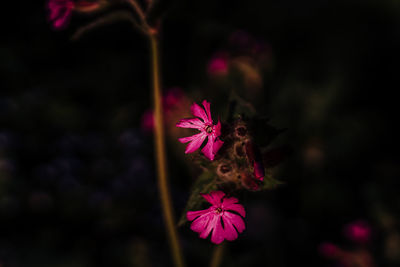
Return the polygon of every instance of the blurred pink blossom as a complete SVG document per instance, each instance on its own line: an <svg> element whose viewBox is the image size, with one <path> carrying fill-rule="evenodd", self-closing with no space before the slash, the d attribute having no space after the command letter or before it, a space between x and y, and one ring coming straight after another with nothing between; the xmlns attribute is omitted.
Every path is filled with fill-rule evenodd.
<svg viewBox="0 0 400 267"><path fill-rule="evenodd" d="M49 0L47 4L47 7L49 11L49 21L51 21L54 28L58 30L59 29L63 28L68 24L73 10L75 6L75 2L72 0Z"/></svg>
<svg viewBox="0 0 400 267"><path fill-rule="evenodd" d="M185 153L192 153L198 149L202 144L206 138L208 139L207 144L203 147L202 152L208 159L213 160L216 154L221 147L224 142L219 139L219 137L221 134L221 125L220 120L215 126L211 117L210 103L205 100L202 102L204 109L194 102L191 108L191 112L196 118L185 119L181 119L179 123L176 124L176 127L197 129L201 132L190 137L178 138L181 143L189 143L186 148Z"/></svg>
<svg viewBox="0 0 400 267"><path fill-rule="evenodd" d="M188 99L180 88L176 87L176 88L167 89L162 99L163 102L164 120L167 124L172 121L176 121L175 118L177 116L181 117L183 115L181 109L185 108L190 105L190 101L188 104ZM152 109L147 109L143 114L141 118L141 128L144 132L151 133L154 129L154 115Z"/></svg>
<svg viewBox="0 0 400 267"><path fill-rule="evenodd" d="M49 11L49 20L52 24L54 29L59 30L66 27L68 24L73 11L76 11L82 13L89 13L98 9L102 5L106 3L104 0L91 1L81 0L49 0L47 4L47 8Z"/></svg>
<svg viewBox="0 0 400 267"><path fill-rule="evenodd" d="M325 242L320 244L318 249L321 255L327 258L332 259L337 257L341 250L337 246L333 244L328 242Z"/></svg>
<svg viewBox="0 0 400 267"><path fill-rule="evenodd" d="M370 241L371 233L371 229L368 223L362 220L358 220L348 224L345 226L344 231L345 236L350 240L355 241L353 242L364 244L362 243L367 243Z"/></svg>
<svg viewBox="0 0 400 267"><path fill-rule="evenodd" d="M228 72L228 59L227 55L223 54L218 54L211 58L211 59L208 64L208 68L207 69L209 74L213 76L225 76Z"/></svg>
<svg viewBox="0 0 400 267"><path fill-rule="evenodd" d="M212 206L206 210L192 211L187 212L187 219L194 222L191 225L191 229L199 234L200 238L206 239L211 232L211 241L216 244L219 244L225 240L234 241L238 236L238 232L241 233L245 230L245 225L242 217L245 217L245 208L240 204L238 204L238 199L231 197L225 197L225 193L221 191L214 191L209 194L201 194ZM232 212L238 213L238 215Z"/></svg>

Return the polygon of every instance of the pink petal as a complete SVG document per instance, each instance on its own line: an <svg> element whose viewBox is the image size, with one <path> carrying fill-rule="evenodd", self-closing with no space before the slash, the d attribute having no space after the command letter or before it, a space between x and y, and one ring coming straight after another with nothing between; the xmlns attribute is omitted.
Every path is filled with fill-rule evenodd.
<svg viewBox="0 0 400 267"><path fill-rule="evenodd" d="M213 214L206 214L199 217L195 220L192 222L190 229L194 231L201 234L202 233L206 230L210 223L210 222L213 218Z"/></svg>
<svg viewBox="0 0 400 267"><path fill-rule="evenodd" d="M215 227L219 219L219 216L214 213L208 217L209 219L209 221L207 225L204 230L200 233L199 237L205 239Z"/></svg>
<svg viewBox="0 0 400 267"><path fill-rule="evenodd" d="M228 219L224 216L222 216L222 217L224 224L224 235L225 239L231 241L235 240L238 236L238 234L236 230L229 219Z"/></svg>
<svg viewBox="0 0 400 267"><path fill-rule="evenodd" d="M221 134L221 124L219 120L218 119L218 123L214 126L214 133L215 137L219 137Z"/></svg>
<svg viewBox="0 0 400 267"><path fill-rule="evenodd" d="M207 213L211 211L208 209L204 210L194 211L188 211L186 215L188 221L192 221L193 220L197 217Z"/></svg>
<svg viewBox="0 0 400 267"><path fill-rule="evenodd" d="M221 201L222 199L225 195L225 193L221 191L212 191L211 193L207 194L201 194L201 196L207 200L210 203L215 206L219 206L218 207L221 205Z"/></svg>
<svg viewBox="0 0 400 267"><path fill-rule="evenodd" d="M65 13L60 17L54 21L53 25L56 29L64 27L68 22L68 21L70 17L71 13L69 11Z"/></svg>
<svg viewBox="0 0 400 267"><path fill-rule="evenodd" d="M192 128L201 130L202 129L205 127L203 122L198 119L199 118L194 118L192 119L181 119L179 123L176 124L177 127L186 128Z"/></svg>
<svg viewBox="0 0 400 267"><path fill-rule="evenodd" d="M191 153L192 153L198 149L202 144L207 136L207 135L203 133L199 133L201 134L196 135L197 137L192 139L192 140L187 146L185 152L186 154Z"/></svg>
<svg viewBox="0 0 400 267"><path fill-rule="evenodd" d="M245 228L245 225L243 220L240 216L230 212L224 212L224 215L226 219L227 219L235 226L239 233L243 232Z"/></svg>
<svg viewBox="0 0 400 267"><path fill-rule="evenodd" d="M231 205L239 202L237 198L233 197L225 197L222 202L222 207L226 209Z"/></svg>
<svg viewBox="0 0 400 267"><path fill-rule="evenodd" d="M203 108L200 107L197 103L193 103L191 107L191 111L194 116L201 118L204 122L205 123L210 123Z"/></svg>
<svg viewBox="0 0 400 267"><path fill-rule="evenodd" d="M232 204L228 207L225 207L225 210L230 210L234 211L238 213L242 216L245 217L246 215L245 209L244 209L243 205L239 204Z"/></svg>
<svg viewBox="0 0 400 267"><path fill-rule="evenodd" d="M264 180L265 172L264 166L262 162L263 161L255 161L253 165L254 171L254 175L257 180L262 181Z"/></svg>
<svg viewBox="0 0 400 267"><path fill-rule="evenodd" d="M208 140L206 145L204 146L202 150L201 150L206 157L210 160L214 160L214 156L215 157L213 146L214 148L214 142L215 138L211 135L212 136L208 136Z"/></svg>
<svg viewBox="0 0 400 267"><path fill-rule="evenodd" d="M58 17L62 11L62 8L51 3L50 2L48 8L50 11L49 16L49 20L52 21Z"/></svg>
<svg viewBox="0 0 400 267"><path fill-rule="evenodd" d="M201 136L205 135L205 134L201 132L201 133L196 134L188 137L179 138L178 140L182 143L186 143L194 140L197 139L201 138Z"/></svg>
<svg viewBox="0 0 400 267"><path fill-rule="evenodd" d="M224 230L222 227L221 220L220 216L214 216L216 217L216 221L211 237L211 241L216 244L221 244L219 243L223 242L224 238L225 235Z"/></svg>
<svg viewBox="0 0 400 267"><path fill-rule="evenodd" d="M211 113L210 108L210 102L207 102L205 99L202 103L204 107L208 118L208 122L211 123L212 123Z"/></svg>
<svg viewBox="0 0 400 267"><path fill-rule="evenodd" d="M216 154L217 154L217 153L224 143L224 142L218 139L218 140L215 141L213 147L213 153Z"/></svg>

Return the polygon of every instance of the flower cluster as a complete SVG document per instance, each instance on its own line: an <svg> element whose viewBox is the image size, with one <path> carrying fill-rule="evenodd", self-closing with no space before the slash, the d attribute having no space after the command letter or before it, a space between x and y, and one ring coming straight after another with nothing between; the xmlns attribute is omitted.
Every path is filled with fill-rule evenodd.
<svg viewBox="0 0 400 267"><path fill-rule="evenodd" d="M223 124L224 130L220 121L215 124L211 116L210 103L204 99L202 107L195 103L191 107L191 112L195 118L181 119L175 126L182 128L196 129L200 132L190 137L178 138L181 143L189 143L186 148L185 153L192 153L199 149L203 144L207 140L201 151L209 161L202 161L209 166L205 171L211 179L207 182L208 186L201 188L197 188L197 192L202 192L201 196L212 205L206 210L195 210L203 200L198 194L194 193L189 201L186 216L187 221L193 221L190 228L199 234L200 238L206 239L211 233L211 241L217 245L225 240L231 241L238 238L238 234L243 232L245 228L244 220L245 210L236 197L226 196L226 191L230 194L242 189L254 191L263 189L263 179L269 179L268 184L275 181L271 177L266 178L264 156L253 138L254 132L250 130L249 122L239 119ZM210 192L210 188L219 188ZM220 149L224 144L224 148Z"/></svg>
<svg viewBox="0 0 400 267"><path fill-rule="evenodd" d="M368 245L371 240L372 230L370 226L366 221L362 220L357 220L346 225L343 232L346 238L353 242L356 248L351 250L342 248L330 242L324 242L320 244L318 248L320 253L324 258L335 261L342 266L356 266L371 267L375 266L374 260L371 253L368 249Z"/></svg>
<svg viewBox="0 0 400 267"><path fill-rule="evenodd" d="M257 121L245 120L241 118L222 124L219 120L215 125L211 115L210 103L204 99L202 107L195 103L190 107L194 118L182 119L176 124L177 127L195 129L200 132L192 136L179 138L181 143L189 143L186 148L185 153L192 153L199 149L207 139L206 145L200 150L209 161L202 161L206 176L211 178L206 182L207 186L197 188L189 200L186 216L187 221L193 221L190 228L199 234L200 238L207 238L211 233L211 242L218 244L226 240L231 241L238 238L238 234L243 232L245 228L243 219L246 214L244 208L239 202L237 198L225 196L227 191L230 195L242 189L254 191L270 188L279 183L266 174L265 164L272 165L277 163L270 157L275 158L278 153L278 161L284 157L274 150L270 150L263 153L256 143L255 135L257 131L253 124L263 125ZM272 140L280 131L272 127L269 132L262 130L262 137ZM195 210L203 200L196 192L203 192L199 194L212 205L206 210ZM210 192L210 188L217 188L219 189ZM264 182L267 178L267 187L264 187ZM272 137L268 134L272 131Z"/></svg>

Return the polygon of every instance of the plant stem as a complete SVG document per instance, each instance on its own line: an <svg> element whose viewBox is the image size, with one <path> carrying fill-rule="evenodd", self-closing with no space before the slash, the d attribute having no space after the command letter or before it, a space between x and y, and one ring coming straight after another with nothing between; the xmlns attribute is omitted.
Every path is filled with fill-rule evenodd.
<svg viewBox="0 0 400 267"><path fill-rule="evenodd" d="M225 248L225 244L220 244L215 246L213 255L210 263L210 267L219 267L222 262L222 258Z"/></svg>
<svg viewBox="0 0 400 267"><path fill-rule="evenodd" d="M154 32L149 33L151 48L152 74L153 84L153 94L154 116L155 134L154 132L155 150L155 155L156 159L158 184L160 197L167 234L174 262L176 267L184 267L184 263L180 245L177 234L176 225L174 218L171 198L168 181L166 155L163 118L162 97L160 75L158 38L158 34L155 30Z"/></svg>

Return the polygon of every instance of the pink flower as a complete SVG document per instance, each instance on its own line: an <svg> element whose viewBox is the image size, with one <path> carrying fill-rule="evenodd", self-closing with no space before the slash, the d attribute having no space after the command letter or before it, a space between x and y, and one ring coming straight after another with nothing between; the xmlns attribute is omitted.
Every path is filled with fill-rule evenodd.
<svg viewBox="0 0 400 267"><path fill-rule="evenodd" d="M54 29L58 30L64 28L69 22L72 12L76 11L80 13L90 13L99 9L106 2L102 0L91 1L81 0L49 0L47 6L49 13L49 20L52 22Z"/></svg>
<svg viewBox="0 0 400 267"><path fill-rule="evenodd" d="M362 220L358 220L358 221L353 222L345 226L344 230L344 234L345 234L347 238L357 243L361 243L361 244L370 242L369 241L371 236L371 229L367 222L366 222Z"/></svg>
<svg viewBox="0 0 400 267"><path fill-rule="evenodd" d="M224 54L220 54L222 55L217 55L213 57L210 61L208 65L208 73L211 75L223 76L227 74L228 72L228 59L226 55Z"/></svg>
<svg viewBox="0 0 400 267"><path fill-rule="evenodd" d="M202 152L208 159L213 160L216 154L221 147L224 142L219 139L219 137L221 134L221 127L220 120L215 126L211 117L210 107L210 103L205 100L202 102L204 109L194 102L191 108L191 113L198 118L182 119L176 125L177 127L186 128L191 128L196 129L200 131L200 133L189 137L179 138L180 143L185 143L190 142L186 148L185 153L192 153L198 149L202 144L207 137L208 139L207 144L203 147Z"/></svg>
<svg viewBox="0 0 400 267"><path fill-rule="evenodd" d="M73 10L75 6L75 2L72 0L49 0L47 6L47 7L49 11L49 20L52 22L54 29L60 29L64 27L68 24L70 18Z"/></svg>
<svg viewBox="0 0 400 267"><path fill-rule="evenodd" d="M245 230L245 225L242 217L245 217L245 210L243 206L237 203L238 199L231 197L225 197L225 193L221 191L214 191L209 194L201 194L212 206L206 210L192 211L187 212L187 219L194 222L191 225L191 229L199 234L200 238L206 239L212 230L211 241L216 244L220 244L225 239L231 241L235 240L238 236L238 232L241 233ZM221 220L223 224L222 226Z"/></svg>
<svg viewBox="0 0 400 267"><path fill-rule="evenodd" d="M322 256L332 259L337 257L341 252L341 249L337 247L337 246L333 244L328 242L323 242L325 243L320 244L318 248L319 251Z"/></svg>

